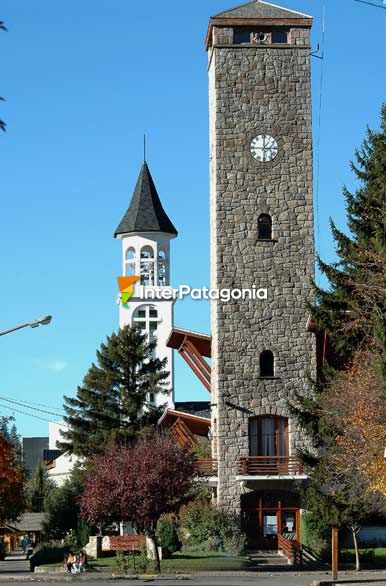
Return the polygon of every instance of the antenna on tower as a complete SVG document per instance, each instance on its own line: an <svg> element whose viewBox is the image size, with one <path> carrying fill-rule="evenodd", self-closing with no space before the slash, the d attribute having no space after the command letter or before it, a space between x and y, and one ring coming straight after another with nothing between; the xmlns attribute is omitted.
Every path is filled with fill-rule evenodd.
<svg viewBox="0 0 386 586"><path fill-rule="evenodd" d="M145 164L146 161L146 134L144 134L143 139L143 158Z"/></svg>

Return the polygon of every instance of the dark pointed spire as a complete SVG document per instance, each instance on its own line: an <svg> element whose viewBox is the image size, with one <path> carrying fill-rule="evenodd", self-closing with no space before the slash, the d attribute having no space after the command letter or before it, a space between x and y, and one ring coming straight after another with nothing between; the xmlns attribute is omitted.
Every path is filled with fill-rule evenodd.
<svg viewBox="0 0 386 586"><path fill-rule="evenodd" d="M137 232L161 232L170 234L176 237L177 231L169 218L163 208L147 164L145 160L142 166L130 204L128 209L123 217L114 234L115 237L122 234Z"/></svg>

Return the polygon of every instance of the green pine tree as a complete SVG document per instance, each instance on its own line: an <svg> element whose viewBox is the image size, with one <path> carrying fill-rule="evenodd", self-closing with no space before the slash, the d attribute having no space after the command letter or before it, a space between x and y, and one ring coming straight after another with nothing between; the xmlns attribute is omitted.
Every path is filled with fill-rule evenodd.
<svg viewBox="0 0 386 586"><path fill-rule="evenodd" d="M36 468L32 479L30 483L30 492L31 510L34 512L40 512L45 511L45 506L46 500L50 493L55 488L55 483L49 477L47 469L43 462L40 461Z"/></svg>
<svg viewBox="0 0 386 586"><path fill-rule="evenodd" d="M55 486L50 492L46 499L46 503L45 507L46 517L43 524L43 530L45 538L56 540L63 539L72 534L75 540L76 547L83 547L88 543L90 532L90 528L87 524L80 516L79 500L83 493L85 468L80 465L76 465L72 470L70 475L61 486Z"/></svg>
<svg viewBox="0 0 386 586"><path fill-rule="evenodd" d="M346 188L342 191L346 201L349 235L339 231L331 219L331 227L337 250L338 262L328 264L319 259L320 270L328 277L330 287L327 291L316 286L316 302L312 309L312 313L319 328L328 330L335 352L348 359L357 348L372 343L384 361L382 367L385 375L386 307L386 280L385 273L386 251L386 103L382 108L381 122L379 132L368 129L361 147L355 154L356 163L351 163L351 168L359 182L358 188L352 193Z"/></svg>
<svg viewBox="0 0 386 586"><path fill-rule="evenodd" d="M110 443L130 440L135 437L147 426L155 424L161 413L160 409L145 408L148 393L165 392L165 382L169 374L165 369L166 359L162 361L153 357L156 342L148 342L147 334L142 334L138 329L127 326L107 338L107 343L102 343L97 354L97 364L93 363L85 377L82 386L77 389L76 398L66 396L64 408L67 414L64 418L68 430L63 433L64 440L57 445L63 451L86 457L96 452L104 450Z"/></svg>

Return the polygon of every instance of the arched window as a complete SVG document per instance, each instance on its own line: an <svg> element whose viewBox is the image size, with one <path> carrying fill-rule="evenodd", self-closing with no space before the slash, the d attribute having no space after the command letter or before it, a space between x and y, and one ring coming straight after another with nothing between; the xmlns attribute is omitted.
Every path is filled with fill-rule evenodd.
<svg viewBox="0 0 386 586"><path fill-rule="evenodd" d="M271 240L272 238L272 219L270 215L266 214L261 214L258 219L258 240Z"/></svg>
<svg viewBox="0 0 386 586"><path fill-rule="evenodd" d="M155 337L159 321L158 312L156 307L151 305L142 305L135 310L133 316L132 325L139 328L148 335L149 341L152 341Z"/></svg>
<svg viewBox="0 0 386 586"><path fill-rule="evenodd" d="M250 456L265 456L284 457L288 456L288 419L284 417L272 416L264 416L254 417L249 419L249 452Z"/></svg>
<svg viewBox="0 0 386 586"><path fill-rule="evenodd" d="M160 250L158 254L158 285L160 286L164 286L167 284L166 281L166 255L164 251Z"/></svg>
<svg viewBox="0 0 386 586"><path fill-rule="evenodd" d="M135 249L133 248L128 248L126 252L124 264L124 272L125 276L134 276L135 274Z"/></svg>
<svg viewBox="0 0 386 586"><path fill-rule="evenodd" d="M154 285L154 251L150 246L146 246L141 249L140 260L140 266L141 284L145 286Z"/></svg>
<svg viewBox="0 0 386 586"><path fill-rule="evenodd" d="M274 356L271 350L264 350L260 355L260 377L274 377Z"/></svg>

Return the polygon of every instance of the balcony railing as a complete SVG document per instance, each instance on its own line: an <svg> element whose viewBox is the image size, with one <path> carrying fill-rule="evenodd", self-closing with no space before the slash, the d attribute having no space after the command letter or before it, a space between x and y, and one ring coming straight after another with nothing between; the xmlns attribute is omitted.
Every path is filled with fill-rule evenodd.
<svg viewBox="0 0 386 586"><path fill-rule="evenodd" d="M268 456L255 456L251 457L244 457L240 459L239 470L239 474L245 476L262 476L295 475L299 475L303 474L303 469L300 460L296 457Z"/></svg>
<svg viewBox="0 0 386 586"><path fill-rule="evenodd" d="M212 458L196 458L196 471L199 476L217 476L218 467L217 466L217 460Z"/></svg>

